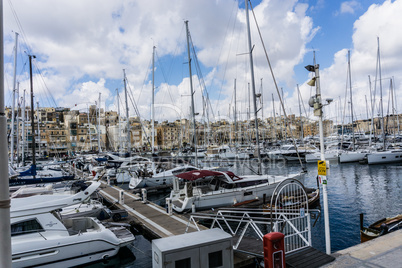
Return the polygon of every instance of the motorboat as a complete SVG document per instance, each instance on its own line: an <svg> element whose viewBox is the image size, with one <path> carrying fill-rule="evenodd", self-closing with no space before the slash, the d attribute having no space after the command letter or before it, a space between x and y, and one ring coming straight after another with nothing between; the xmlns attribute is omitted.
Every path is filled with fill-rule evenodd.
<svg viewBox="0 0 402 268"><path fill-rule="evenodd" d="M104 205L98 200L94 199L89 199L91 200L74 205L62 208L60 212L59 212L62 218L64 219L68 218L83 217L94 217L100 220L103 220L108 219L112 217L112 211Z"/></svg>
<svg viewBox="0 0 402 268"><path fill-rule="evenodd" d="M367 155L367 163L370 164L376 164L395 163L402 162L402 150L390 150L386 151L379 151L368 154Z"/></svg>
<svg viewBox="0 0 402 268"><path fill-rule="evenodd" d="M88 186L85 181L81 180L77 180L73 181L66 181L53 183L37 184L33 184L18 186L10 186L10 198L18 198L31 196L35 195L54 194L75 194L81 190L85 190Z"/></svg>
<svg viewBox="0 0 402 268"><path fill-rule="evenodd" d="M180 189L178 179L174 179L173 188L170 195L170 199L172 203L172 208L178 212L183 212L192 209L193 205L196 210L201 210L219 207L230 206L237 203L253 199L259 199L271 197L277 184L288 178L296 178L301 174L294 174L287 176L261 175L246 175L240 177L229 171L224 172L220 171L204 170L196 170L175 175L179 178L185 181L184 187Z"/></svg>
<svg viewBox="0 0 402 268"><path fill-rule="evenodd" d="M197 167L189 165L183 165L185 166L180 166L154 174L145 170L139 170L133 173L133 175L130 180L129 185L129 189L162 186L163 185L173 185L173 180L177 174L188 172L194 170L200 170Z"/></svg>
<svg viewBox="0 0 402 268"><path fill-rule="evenodd" d="M68 267L86 264L92 262L98 261L116 255L121 247L125 246L132 242L135 238L130 231L123 227L106 228L98 219L90 217L76 217L64 219L61 217L58 211L65 207L80 203L89 198L97 189L100 185L100 182L92 181L90 185L84 190L72 195L36 195L23 198L19 198L11 199L10 219L11 223L12 258L12 267L54 267L58 265L61 267Z"/></svg>

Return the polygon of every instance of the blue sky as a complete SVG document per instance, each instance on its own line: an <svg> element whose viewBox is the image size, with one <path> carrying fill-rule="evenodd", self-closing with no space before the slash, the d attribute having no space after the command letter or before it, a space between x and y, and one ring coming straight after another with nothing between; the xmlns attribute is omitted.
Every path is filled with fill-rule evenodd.
<svg viewBox="0 0 402 268"><path fill-rule="evenodd" d="M201 0L103 1L91 0L85 1L59 0L56 5L52 0L11 0L4 3L4 20L6 75L6 105L11 106L11 96L13 65L14 32L19 32L17 79L20 83L20 93L24 89L29 90L28 78L27 54L35 54L37 58L34 63L34 94L42 106L61 106L85 110L88 104L95 104L101 92L101 105L108 110L117 110L116 93L118 87L123 103L123 69L126 70L131 95L144 119L150 119L152 46L156 45L155 90L156 120L160 121L188 117L190 102L189 75L184 21L189 20L189 28L202 72L203 82L193 65L192 70L195 93L196 112L200 114L197 119L202 120L202 101L200 84L205 83L211 103L210 120L221 118L233 119L234 78L236 81L238 114L245 120L248 109L248 84L251 80L247 53L244 1ZM383 78L394 77L396 93L401 85L399 77L402 40L397 34L402 24L401 18L402 6L401 1L341 1L251 0L254 10L272 65L275 77L284 94L286 112L299 114L295 84L299 84L304 106L314 90L306 84L310 77L304 66L313 63L313 49L320 67L323 98L335 99L325 114L326 118L339 121L342 117L340 111L346 110L345 105L347 69L347 50L351 50L352 84L356 118L361 119L367 116L365 99L369 98L368 75L375 77L377 46L377 35L380 39L383 68ZM274 93L276 110L279 106L278 99L253 18L250 13L255 70L256 92L260 91L261 78L263 83L264 118L273 114L271 97ZM389 81L384 80L384 103L388 102ZM130 115L134 116L134 108L129 100ZM312 112L306 107L307 116L313 119ZM399 103L402 94L395 94Z"/></svg>

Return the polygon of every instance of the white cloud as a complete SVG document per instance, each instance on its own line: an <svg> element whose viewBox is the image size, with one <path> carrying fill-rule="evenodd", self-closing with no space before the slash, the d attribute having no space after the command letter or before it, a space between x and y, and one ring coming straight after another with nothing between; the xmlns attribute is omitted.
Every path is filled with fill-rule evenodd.
<svg viewBox="0 0 402 268"><path fill-rule="evenodd" d="M187 60L185 54L175 57L186 51L184 20L188 20L192 39L197 50L199 61L211 71L203 74L214 109L220 108L220 115L227 114L233 93L233 80L237 77L239 107L246 108L247 83L250 81L247 55L237 56L248 51L246 44L245 11L238 9L238 1L173 0L169 1L120 1L92 0L82 1L60 0L55 3L50 0L40 0L34 1L23 0L4 3L6 52L10 59L13 43L13 31L21 32L20 42L28 42L32 54L38 56L37 63L45 77L47 88L51 91L59 106L72 107L77 101L94 102L101 91L103 100L110 99L110 107L117 107L113 99L116 84L122 90L122 69L126 69L134 97L138 98L138 108L143 116L149 118L150 101L149 68L153 45L157 46L158 57L167 61L174 57L175 64L182 65ZM301 62L307 50L306 45L314 36L317 29L313 27L312 19L306 15L307 4L299 3L295 0L264 0L254 9L270 58L278 82L284 85L294 85L294 66ZM171 101L165 88L170 88L173 101L172 105L186 107L182 109L186 111L190 100L180 95L188 95L188 72L185 67L176 67L172 70L165 66L166 72L176 76L176 82L165 81L166 85L158 84L156 100L167 104ZM254 20L251 16L256 82L262 78L269 95L274 90L271 78L255 26ZM197 109L202 110L201 90L197 89ZM19 29L12 14L12 8L16 13L24 30ZM199 83L197 78L193 83L197 88ZM134 110L131 106L129 114L134 114ZM170 119L170 113L166 112L166 119ZM200 77L194 69L194 77Z"/></svg>
<svg viewBox="0 0 402 268"><path fill-rule="evenodd" d="M354 1L354 0L352 1L342 2L340 8L340 13L342 14L347 13L354 14L356 9L361 7L360 3L358 1Z"/></svg>
<svg viewBox="0 0 402 268"><path fill-rule="evenodd" d="M399 77L402 72L402 66L398 63L402 57L402 36L397 34L402 24L402 19L400 15L402 11L402 1L386 1L380 5L373 4L369 8L354 24L353 47L351 50L351 62L353 98L354 111L358 119L362 119L367 117L366 106L366 99L370 107L369 75L370 75L373 89L376 75L377 53L377 37L379 37L380 45L383 97L384 113L385 115L388 109L390 90L390 78L394 77L395 81L394 88L396 89L397 103L402 103L402 97L398 92L402 85L402 81ZM347 73L347 49L342 49L335 54L333 64L328 68L321 70L321 82L323 98L330 97L337 99L341 97L342 108L345 101L346 88L349 87L346 83ZM379 107L379 83L377 83L376 102L376 107ZM335 116L335 105L332 113L333 119ZM308 96L307 89L304 89L306 97Z"/></svg>

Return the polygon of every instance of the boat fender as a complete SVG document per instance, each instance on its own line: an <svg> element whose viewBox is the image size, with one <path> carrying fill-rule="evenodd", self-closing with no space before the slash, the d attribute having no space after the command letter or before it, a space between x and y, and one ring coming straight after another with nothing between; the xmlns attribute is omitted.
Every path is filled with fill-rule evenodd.
<svg viewBox="0 0 402 268"><path fill-rule="evenodd" d="M122 217L121 216L119 213L117 213L113 215L112 219L115 221L120 221Z"/></svg>
<svg viewBox="0 0 402 268"><path fill-rule="evenodd" d="M107 254L106 254L102 256L103 263L107 264L109 260L109 257L111 257Z"/></svg>
<svg viewBox="0 0 402 268"><path fill-rule="evenodd" d="M380 227L380 235L384 235L388 233L389 227L386 223L382 223Z"/></svg>

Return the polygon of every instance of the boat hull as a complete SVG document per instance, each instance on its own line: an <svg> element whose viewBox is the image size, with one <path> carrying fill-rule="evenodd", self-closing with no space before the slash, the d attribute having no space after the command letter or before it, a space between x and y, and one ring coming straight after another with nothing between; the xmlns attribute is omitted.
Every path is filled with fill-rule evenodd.
<svg viewBox="0 0 402 268"><path fill-rule="evenodd" d="M376 230L374 230L367 228L363 228L363 230L360 230L360 233L361 243L369 241L380 236L380 232Z"/></svg>
<svg viewBox="0 0 402 268"><path fill-rule="evenodd" d="M346 153L341 153L339 156L339 161L340 163L357 162L364 160L365 156L366 158L367 153L355 152L344 152Z"/></svg>
<svg viewBox="0 0 402 268"><path fill-rule="evenodd" d="M244 202L255 199L260 199L267 198L271 197L276 187L279 182L284 180L288 177L284 177L276 180L275 183L265 183L257 185L242 188L230 189L226 189L203 193L203 189L197 187L193 189L193 193L191 197L187 197L183 199L177 198L172 197L172 207L175 211L179 212L183 212L192 209L193 203L197 211L198 210L204 210L212 208L230 206L234 205L238 203Z"/></svg>
<svg viewBox="0 0 402 268"><path fill-rule="evenodd" d="M117 254L120 247L116 238L115 245L106 240L100 239L98 235L92 236L87 233L82 235L83 238L77 241L77 237L75 237L69 241L65 240L60 246L60 239L50 240L46 240L46 246L41 247L40 242L36 243L36 248L32 251L32 244L26 243L31 248L22 249L22 252L15 252L13 249L12 259L12 263L13 267L34 267L38 266L43 267L54 267L57 265L61 265L61 267L70 267L98 261L111 257ZM18 248L17 244L13 242L13 248Z"/></svg>
<svg viewBox="0 0 402 268"><path fill-rule="evenodd" d="M30 177L21 177L13 178L9 179L9 186L17 186L33 184L37 184L50 183L59 182L63 181L74 180L75 176L73 175L69 175L71 176L53 177L38 177L34 178Z"/></svg>
<svg viewBox="0 0 402 268"><path fill-rule="evenodd" d="M390 151L386 152L378 152L370 154L367 155L367 160L368 164L378 164L393 163L402 162L402 151Z"/></svg>

